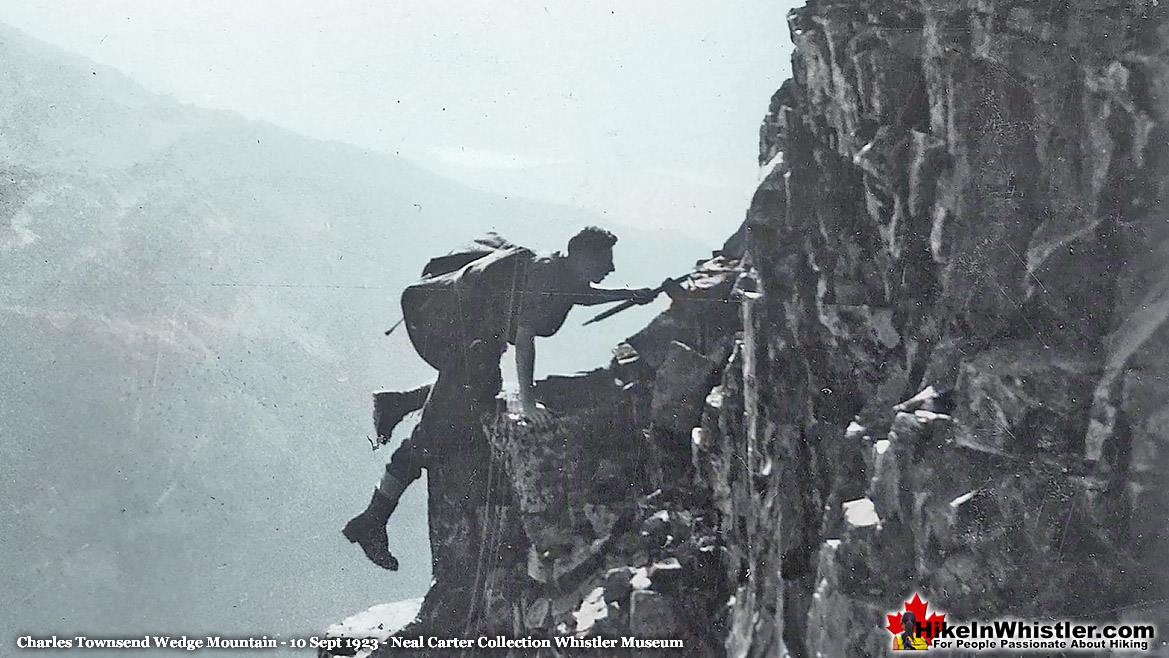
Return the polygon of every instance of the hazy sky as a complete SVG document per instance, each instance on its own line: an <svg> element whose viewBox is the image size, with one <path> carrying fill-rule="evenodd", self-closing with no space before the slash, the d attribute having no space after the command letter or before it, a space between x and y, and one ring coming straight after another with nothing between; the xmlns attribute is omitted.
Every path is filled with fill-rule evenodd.
<svg viewBox="0 0 1169 658"><path fill-rule="evenodd" d="M771 94L788 74L790 46L784 18L793 1L747 0L731 3L662 1L549 3L353 0L300 2L287 0L0 0L0 21L118 69L154 89L202 106L229 109L310 135L400 154L444 175L484 189L594 208L617 222L677 226L709 240L721 240L737 226L755 182L758 127Z"/></svg>

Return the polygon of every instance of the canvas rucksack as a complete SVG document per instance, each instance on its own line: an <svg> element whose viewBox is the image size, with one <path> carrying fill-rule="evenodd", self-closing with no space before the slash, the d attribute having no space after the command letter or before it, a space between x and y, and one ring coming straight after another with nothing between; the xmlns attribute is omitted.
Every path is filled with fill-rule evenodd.
<svg viewBox="0 0 1169 658"><path fill-rule="evenodd" d="M514 288L513 282L522 275L522 266L534 256L531 251L492 233L463 248L430 260L423 270L421 279L403 292L401 300L405 327L416 352L431 366L441 371L451 366L453 359L478 340L488 344L476 343L476 349L502 352L508 329L510 303L499 299L499 291Z"/></svg>

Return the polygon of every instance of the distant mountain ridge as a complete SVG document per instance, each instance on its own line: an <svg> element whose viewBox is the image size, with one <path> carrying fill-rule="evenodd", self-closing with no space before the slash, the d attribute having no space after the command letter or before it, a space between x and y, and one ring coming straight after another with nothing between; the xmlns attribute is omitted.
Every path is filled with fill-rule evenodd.
<svg viewBox="0 0 1169 658"><path fill-rule="evenodd" d="M559 248L576 229L599 220L583 211L485 194L448 182L399 158L308 138L221 111L201 110L148 92L118 73L0 26L0 319L0 469L14 491L0 507L0 523L12 530L0 538L0 590L15 593L14 613L0 622L2 634L61 632L311 633L364 600L370 604L422 594L428 584L422 487L406 499L394 542L408 571L390 576L371 568L339 537L338 528L362 504L386 454L370 456L360 437L369 433L369 390L413 384L432 376L401 336L380 336L397 315L397 294L430 256L489 229L543 248ZM652 285L709 252L677 234L623 229L617 249L618 271L639 285ZM573 325L539 351L541 367L575 368L594 363L648 315L635 311L585 332Z"/></svg>

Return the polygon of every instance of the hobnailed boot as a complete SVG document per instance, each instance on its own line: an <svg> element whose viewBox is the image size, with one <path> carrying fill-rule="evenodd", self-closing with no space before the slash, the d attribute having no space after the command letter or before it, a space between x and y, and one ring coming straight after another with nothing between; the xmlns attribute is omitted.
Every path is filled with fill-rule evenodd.
<svg viewBox="0 0 1169 658"><path fill-rule="evenodd" d="M396 426L409 414L422 408L431 390L431 385L425 385L409 391L381 391L373 393L373 420L379 443L384 444L388 443L391 435Z"/></svg>
<svg viewBox="0 0 1169 658"><path fill-rule="evenodd" d="M363 512L349 521L343 530L343 535L352 543L357 543L371 562L380 567L393 571L398 570L398 560L389 552L386 525L390 516L396 508L400 496L406 487L387 473L381 485L374 490L370 503Z"/></svg>

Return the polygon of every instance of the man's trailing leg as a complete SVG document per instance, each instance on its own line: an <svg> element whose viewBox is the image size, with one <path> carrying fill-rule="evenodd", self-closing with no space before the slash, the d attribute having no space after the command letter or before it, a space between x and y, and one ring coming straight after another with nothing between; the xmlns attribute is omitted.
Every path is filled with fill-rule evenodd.
<svg viewBox="0 0 1169 658"><path fill-rule="evenodd" d="M395 475L391 469L392 464L388 466L380 483L373 493L369 504L363 512L349 521L343 529L344 536L352 543L357 543L371 562L385 569L396 571L398 567L398 560L389 552L386 526L390 517L395 510L401 495L413 479L406 479Z"/></svg>

